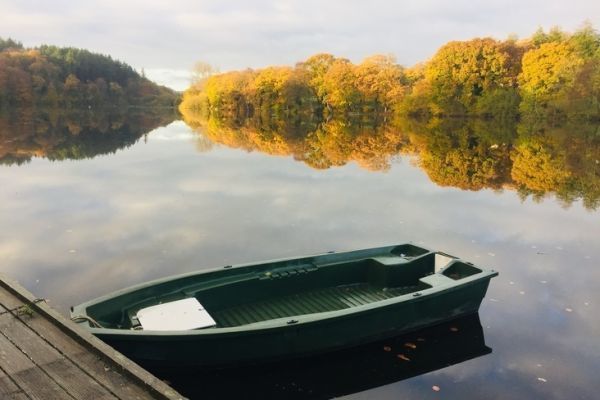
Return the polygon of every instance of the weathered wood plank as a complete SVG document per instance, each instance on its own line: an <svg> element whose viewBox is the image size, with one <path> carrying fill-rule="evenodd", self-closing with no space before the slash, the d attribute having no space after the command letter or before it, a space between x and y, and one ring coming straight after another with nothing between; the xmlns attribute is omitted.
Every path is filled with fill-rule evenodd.
<svg viewBox="0 0 600 400"><path fill-rule="evenodd" d="M35 355L33 364L37 363L45 368L52 366L67 370L54 375L57 381L65 383L69 375L80 370L84 375L93 380L92 387L103 389L106 394L122 399L184 399L181 395L110 347L103 343L86 331L79 328L42 302L35 304L33 296L15 282L0 276L0 302L6 309L17 310L22 304L28 304L28 308L34 312L32 316L20 315L16 312L0 314L0 322L4 315L15 320L11 329L15 329L9 336L1 335L5 340L22 346L27 351L25 342L17 340L19 329L25 329L27 340L38 339L41 343L37 351L52 349L45 355ZM78 398L102 398L102 392L98 395L86 392L95 389L66 387ZM12 390L19 389L19 383L12 376L12 372L4 371L10 376L5 387L7 391ZM24 393L16 391L13 397L21 399ZM78 377L78 381L83 385L82 379ZM47 398L61 398L55 396Z"/></svg>
<svg viewBox="0 0 600 400"><path fill-rule="evenodd" d="M91 376L59 352L18 319L9 314L0 315L0 333L28 356L30 360L75 398L82 399L104 399L117 400L107 389L103 387ZM39 316L25 317L26 318L40 318Z"/></svg>
<svg viewBox="0 0 600 400"><path fill-rule="evenodd" d="M7 376L0 367L0 399L13 400L26 400L30 398Z"/></svg>
<svg viewBox="0 0 600 400"><path fill-rule="evenodd" d="M72 400L75 399L49 377L32 362L18 349L2 335L0 335L0 368L13 379L16 384L32 399L37 400L58 399Z"/></svg>
<svg viewBox="0 0 600 400"><path fill-rule="evenodd" d="M115 367L105 362L68 336L58 329L52 322L40 315L34 314L33 318L25 315L19 317L20 321L39 336L39 340L51 344L54 349L70 360L80 368L83 375L88 374L94 377L95 381L117 397L123 399L148 398L148 390L130 381L127 377L116 371ZM18 309L23 303L0 286L0 304L4 305L5 309ZM4 315L14 318L12 313ZM92 397L80 397L84 398L94 398Z"/></svg>

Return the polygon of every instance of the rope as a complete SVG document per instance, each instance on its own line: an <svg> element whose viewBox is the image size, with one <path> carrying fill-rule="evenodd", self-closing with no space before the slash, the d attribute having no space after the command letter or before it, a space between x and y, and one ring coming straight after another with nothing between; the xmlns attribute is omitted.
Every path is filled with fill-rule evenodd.
<svg viewBox="0 0 600 400"><path fill-rule="evenodd" d="M71 317L71 320L75 322L83 320L86 320L91 323L93 327L100 328L105 328L94 319L88 316L80 315L75 316Z"/></svg>

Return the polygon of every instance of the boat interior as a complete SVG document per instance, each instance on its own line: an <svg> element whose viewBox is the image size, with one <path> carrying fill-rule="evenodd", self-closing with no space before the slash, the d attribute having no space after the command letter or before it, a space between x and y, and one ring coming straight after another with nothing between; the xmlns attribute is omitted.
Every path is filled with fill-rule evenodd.
<svg viewBox="0 0 600 400"><path fill-rule="evenodd" d="M195 297L215 321L213 328L225 328L241 326L268 320L347 309L385 300L430 288L435 285L460 279L481 272L477 267L441 253L435 253L410 244L405 244L371 253L356 251L357 257L352 257L352 253L339 253L252 265L236 268L226 267L220 270L178 278L124 293L88 307L86 312L102 326L123 329L143 329L136 315L144 308ZM444 265L440 265L440 256Z"/></svg>

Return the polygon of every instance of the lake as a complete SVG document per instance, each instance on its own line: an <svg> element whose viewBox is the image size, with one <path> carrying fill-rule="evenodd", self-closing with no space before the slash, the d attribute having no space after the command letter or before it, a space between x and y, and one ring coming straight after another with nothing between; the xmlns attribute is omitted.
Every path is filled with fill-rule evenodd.
<svg viewBox="0 0 600 400"><path fill-rule="evenodd" d="M432 398L597 399L600 364L600 261L600 127L590 124L554 126L447 121L428 122L298 121L289 124L244 122L234 124L183 122L165 110L150 113L139 111L114 115L89 111L70 115L55 112L0 117L0 270L66 315L70 306L126 286L159 277L229 264L410 242L452 254L500 272L492 281L478 316L358 349L256 370L197 374L187 379L167 378L184 393L200 396L197 388L205 388L209 395L270 398L325 398L342 395L352 399ZM405 347L406 343L416 343L417 350Z"/></svg>

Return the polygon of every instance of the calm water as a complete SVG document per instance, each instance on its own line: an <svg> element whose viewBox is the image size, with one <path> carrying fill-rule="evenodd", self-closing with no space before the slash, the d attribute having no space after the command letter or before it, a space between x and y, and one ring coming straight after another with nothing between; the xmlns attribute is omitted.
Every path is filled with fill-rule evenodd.
<svg viewBox="0 0 600 400"><path fill-rule="evenodd" d="M585 136L570 136L555 130L523 146L523 129L484 135L471 132L466 143L452 129L442 136L443 127L419 137L418 129L405 134L402 141L388 131L385 146L363 144L360 149L326 150L365 134L321 129L309 134L310 150L297 131L284 135L288 140L259 129L260 146L250 144L212 126L191 128L170 116L124 115L59 117L0 119L0 272L12 277L66 315L69 306L122 287L163 276L234 263L399 243L409 241L456 255L501 272L492 282L477 318L343 353L250 372L195 376L186 381L170 378L184 392L194 394L199 385L206 385L208 393L218 393L219 384L247 388L239 397L273 398L292 397L404 398L593 399L598 397L600 362L600 214L596 206L600 171L597 127L584 126ZM487 159L466 165L467 182L456 178L461 170L433 170L439 163L438 138L456 137L457 151L445 154L446 163L470 150L476 160L478 146L489 150ZM402 343L418 341L418 349L409 355ZM256 138L254 130L244 128L243 138ZM527 164L522 161L534 151L538 158ZM571 180L565 178L563 165L571 166ZM397 358L400 348L410 361Z"/></svg>

